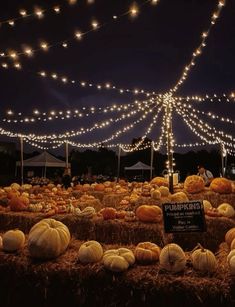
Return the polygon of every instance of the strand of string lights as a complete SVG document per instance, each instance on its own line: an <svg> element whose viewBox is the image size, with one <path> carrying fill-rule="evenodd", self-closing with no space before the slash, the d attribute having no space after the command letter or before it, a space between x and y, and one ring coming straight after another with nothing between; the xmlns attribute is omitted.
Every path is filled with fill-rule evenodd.
<svg viewBox="0 0 235 307"><path fill-rule="evenodd" d="M35 6L34 9L30 11L22 8L22 9L19 10L19 14L18 16L5 19L1 18L0 21L0 26L7 25L13 28L15 27L17 22L21 20L24 20L32 18L40 19L44 18L46 13L53 13L57 15L63 12L65 5L59 4L55 5L54 5L48 8L42 8L38 6Z"/></svg>
<svg viewBox="0 0 235 307"><path fill-rule="evenodd" d="M37 71L36 75L41 77L50 79L60 83L69 85L71 84L79 87L84 89L89 88L95 89L99 91L103 90L114 91L120 94L131 93L129 94L138 95L143 95L147 97L156 96L160 95L153 91L148 91L144 89L140 89L136 87L133 89L119 87L112 84L112 82L100 83L96 83L89 81L79 80L70 78L64 74L62 75L59 74L54 72L50 73L44 70L42 70L38 72ZM9 65L6 65L6 63L2 63L2 67L5 69L10 69ZM28 73L32 74L36 74L29 71L28 72Z"/></svg>
<svg viewBox="0 0 235 307"><path fill-rule="evenodd" d="M206 123L205 123L196 116L197 118L197 122L192 118L195 118L195 114L191 115L191 111L187 110L186 110L181 106L176 107L176 112L181 116L182 116L184 121L193 133L199 137L200 139L209 144L213 144L215 142L219 143L223 143L227 147L235 147L234 143L235 139L230 135L225 134L223 131L218 131L213 127L212 127ZM228 138L229 142L224 140L224 138ZM210 139L207 139L209 135ZM200 131L201 133L197 132Z"/></svg>
<svg viewBox="0 0 235 307"><path fill-rule="evenodd" d="M15 61L22 55L31 56L36 53L42 51L47 51L55 47L61 46L64 48L68 48L70 43L75 40L80 41L87 35L92 32L96 31L128 15L129 15L133 18L137 17L139 13L140 8L150 3L153 4L157 4L158 1L147 0L137 6L137 4L132 4L130 8L122 13L118 15L113 15L109 22L105 22L101 23L94 19L91 22L91 28L85 31L77 31L79 30L74 31L73 37L67 38L60 41L47 43L45 39L41 41L38 47L33 47L27 46L23 47L23 50L21 51L12 50L12 48L6 48L10 51L4 51L0 52L0 56L4 58L9 58ZM8 65L6 62L4 66ZM16 63L19 64L21 63Z"/></svg>
<svg viewBox="0 0 235 307"><path fill-rule="evenodd" d="M174 96L174 99L178 101L188 101L205 102L216 102L216 103L220 102L224 103L225 102L235 102L235 96L232 94L224 94L220 95L216 94L210 95L206 94L205 96L198 95L190 96L184 96L186 97L180 96Z"/></svg>
<svg viewBox="0 0 235 307"><path fill-rule="evenodd" d="M220 16L222 9L225 5L225 0L219 0L217 4L216 8L212 15L210 22L210 25L207 31L204 31L201 36L201 41L199 45L194 51L192 55L191 61L186 65L181 76L175 85L170 91L175 93L183 84L186 80L191 70L195 65L195 62L198 57L202 54L203 50L206 46L206 42L213 27L216 23Z"/></svg>
<svg viewBox="0 0 235 307"><path fill-rule="evenodd" d="M39 140L40 141L50 139L50 140L61 139L65 139L81 135L83 135L96 129L101 129L110 126L110 124L118 122L129 118L137 114L142 112L144 113L143 118L145 118L147 113L151 112L150 106L154 103L150 103L146 100L143 106L139 104L136 110L132 110L128 113L124 113L119 117L115 119L112 118L108 120L105 120L100 123L96 123L90 128L83 128L83 127L75 131L74 130L65 132L65 133L60 134L56 135L57 134L47 135L40 135L30 134L18 133L10 131L8 131L2 128L0 128L0 134L5 135L11 137L21 137L29 139L33 141ZM155 102L154 105L155 107Z"/></svg>
<svg viewBox="0 0 235 307"><path fill-rule="evenodd" d="M129 149L131 150L126 149L126 151L130 151L129 152L138 150L139 148L144 142L146 138L151 132L153 128L154 125L156 125L157 121L158 118L161 111L162 111L162 107L160 106L156 114L154 115L152 120L150 124L147 128L144 134L141 138L140 141L139 141L135 144L133 148ZM125 148L124 149L125 151Z"/></svg>
<svg viewBox="0 0 235 307"><path fill-rule="evenodd" d="M95 114L100 114L109 113L120 112L124 110L126 111L133 108L138 108L142 105L146 104L146 102L136 100L133 104L114 104L111 106L106 106L97 108L95 107L81 107L80 109L70 110L54 110L47 112L43 112L36 109L33 111L33 115L26 115L22 112L18 113L12 110L8 110L5 117L1 120L4 122L11 123L34 123L37 121L41 121L45 122L54 120L55 119L59 119L63 120L68 119L78 119L89 116Z"/></svg>
<svg viewBox="0 0 235 307"><path fill-rule="evenodd" d="M232 118L224 117L225 116L220 117L220 116L216 114L211 111L207 111L207 112L196 109L191 105L189 104L187 104L187 108L191 109L193 112L194 113L200 114L208 117L213 120L218 120L222 122L225 122L231 124L235 124L235 120L231 119Z"/></svg>
<svg viewBox="0 0 235 307"><path fill-rule="evenodd" d="M183 111L184 112L188 114L188 118L191 119L193 118L197 120L200 124L198 125L200 128L205 130L205 132L208 132L210 130L214 131L214 134L215 136L220 138L221 137L228 139L230 140L228 141L235 141L235 140L231 134L228 134L221 130L217 130L216 128L211 126L198 117L196 112L188 107L188 106L184 104L181 108Z"/></svg>

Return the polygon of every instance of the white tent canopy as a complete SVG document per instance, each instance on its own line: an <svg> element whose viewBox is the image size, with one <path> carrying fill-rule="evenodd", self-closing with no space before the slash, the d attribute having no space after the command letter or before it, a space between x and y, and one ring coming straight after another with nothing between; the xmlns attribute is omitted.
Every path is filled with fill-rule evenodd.
<svg viewBox="0 0 235 307"><path fill-rule="evenodd" d="M151 166L145 164L139 161L140 162L138 162L132 166L128 167L125 167L125 170L151 170ZM154 170L154 167L153 168Z"/></svg>
<svg viewBox="0 0 235 307"><path fill-rule="evenodd" d="M65 168L66 166L66 162L61 160L57 158L45 151L40 154L34 157L27 159L23 161L23 166L26 167L61 167ZM20 166L22 162L18 161L17 161L17 166ZM68 165L70 168L70 163Z"/></svg>

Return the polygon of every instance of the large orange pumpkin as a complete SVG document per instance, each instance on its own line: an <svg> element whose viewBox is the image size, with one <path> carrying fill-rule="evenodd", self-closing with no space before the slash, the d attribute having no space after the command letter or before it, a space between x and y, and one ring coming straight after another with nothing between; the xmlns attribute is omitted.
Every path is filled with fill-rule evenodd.
<svg viewBox="0 0 235 307"><path fill-rule="evenodd" d="M166 178L162 177L156 177L152 179L150 183L156 185L160 187L160 186L164 186L168 187L168 180Z"/></svg>
<svg viewBox="0 0 235 307"><path fill-rule="evenodd" d="M222 194L227 194L232 193L232 186L231 181L225 178L214 178L210 185L210 189L215 192Z"/></svg>
<svg viewBox="0 0 235 307"><path fill-rule="evenodd" d="M187 192L192 194L194 193L198 193L204 190L205 184L203 178L199 176L195 175L192 175L187 177L184 183L184 188Z"/></svg>
<svg viewBox="0 0 235 307"><path fill-rule="evenodd" d="M162 218L162 211L160 207L156 206L144 205L142 205L138 207L136 211L136 215L140 221L145 222L160 222Z"/></svg>
<svg viewBox="0 0 235 307"><path fill-rule="evenodd" d="M28 206L25 203L20 197L15 197L11 198L8 204L10 207L11 211L21 211L26 210Z"/></svg>

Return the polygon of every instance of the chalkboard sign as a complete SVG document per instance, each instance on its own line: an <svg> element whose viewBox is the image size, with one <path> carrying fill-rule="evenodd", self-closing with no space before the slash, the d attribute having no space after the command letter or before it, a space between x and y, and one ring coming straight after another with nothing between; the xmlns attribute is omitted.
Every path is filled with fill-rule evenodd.
<svg viewBox="0 0 235 307"><path fill-rule="evenodd" d="M164 224L164 228L166 233L192 232L206 232L206 225L203 205L201 201L188 201L190 202L170 203L166 203L162 205L163 213Z"/></svg>

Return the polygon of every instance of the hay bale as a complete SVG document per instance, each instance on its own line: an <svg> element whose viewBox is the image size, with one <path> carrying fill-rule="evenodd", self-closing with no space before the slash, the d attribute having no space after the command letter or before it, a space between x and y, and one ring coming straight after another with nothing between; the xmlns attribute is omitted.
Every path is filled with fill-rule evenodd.
<svg viewBox="0 0 235 307"><path fill-rule="evenodd" d="M121 193L119 194L112 193L104 195L103 200L102 202L104 207L110 207L117 208L122 199L126 196L128 196L128 193Z"/></svg>
<svg viewBox="0 0 235 307"><path fill-rule="evenodd" d="M229 276L225 266L226 258L220 253L218 270L213 275L203 275L193 270L190 262L188 262L185 271L179 274L167 273L159 268L159 264L144 266L135 265L125 272L120 274L114 274L105 270L101 262L95 264L83 265L78 261L78 250L82 241L72 240L66 252L55 260L43 262L35 261L30 258L26 247L16 254L7 254L0 251L0 289L1 305L10 307L19 305L36 307L43 306L103 306L155 306L160 306L188 307L190 302L190 307L201 306L233 306ZM103 245L104 250L118 247L115 245ZM134 246L125 246L133 250Z"/></svg>
<svg viewBox="0 0 235 307"><path fill-rule="evenodd" d="M172 237L173 242L179 244L183 249L187 250L191 250L199 243L200 243L207 248L215 252L218 248L220 244L224 241L225 235L230 228L235 227L235 221L231 219L223 217L206 217L207 231L203 233L177 233L173 234L173 239Z"/></svg>

